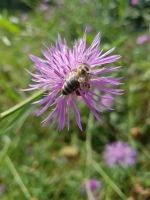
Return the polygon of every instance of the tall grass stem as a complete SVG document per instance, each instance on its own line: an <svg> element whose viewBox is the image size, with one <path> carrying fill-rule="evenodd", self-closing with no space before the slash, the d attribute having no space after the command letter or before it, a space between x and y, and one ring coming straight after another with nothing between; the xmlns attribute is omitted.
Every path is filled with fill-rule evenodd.
<svg viewBox="0 0 150 200"><path fill-rule="evenodd" d="M6 164L10 171L14 177L19 186L27 200L31 200L32 199L30 194L28 190L24 184L20 176L15 167L13 163L9 157L10 156L6 156L5 161Z"/></svg>
<svg viewBox="0 0 150 200"><path fill-rule="evenodd" d="M1 113L0 114L0 121L10 115L17 111L29 103L30 103L37 98L43 94L44 93L43 89L41 92L41 90L37 92L32 95L26 99L22 101L14 106L5 111Z"/></svg>

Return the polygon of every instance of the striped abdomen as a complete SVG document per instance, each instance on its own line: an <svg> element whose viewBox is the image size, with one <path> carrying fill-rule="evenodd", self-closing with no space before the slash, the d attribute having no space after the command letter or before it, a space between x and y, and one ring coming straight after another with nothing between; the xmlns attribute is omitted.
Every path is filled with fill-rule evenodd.
<svg viewBox="0 0 150 200"><path fill-rule="evenodd" d="M62 94L64 95L68 95L80 88L80 84L78 80L77 80L75 76L72 76L68 78L65 82L62 88Z"/></svg>

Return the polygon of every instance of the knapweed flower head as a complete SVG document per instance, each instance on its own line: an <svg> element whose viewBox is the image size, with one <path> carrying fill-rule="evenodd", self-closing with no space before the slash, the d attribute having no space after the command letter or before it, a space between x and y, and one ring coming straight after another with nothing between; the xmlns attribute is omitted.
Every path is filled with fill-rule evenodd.
<svg viewBox="0 0 150 200"><path fill-rule="evenodd" d="M6 186L4 184L0 183L0 196L5 192Z"/></svg>
<svg viewBox="0 0 150 200"><path fill-rule="evenodd" d="M146 43L149 39L150 41L150 36L146 34L142 34L144 35L141 35L137 38L136 43L139 45Z"/></svg>
<svg viewBox="0 0 150 200"><path fill-rule="evenodd" d="M50 112L47 117L43 122L45 124L51 121L51 127L56 123L58 123L58 130L63 129L67 122L68 130L70 126L70 108L72 108L75 115L76 121L80 129L82 130L82 127L80 119L80 113L77 107L77 103L79 98L75 98L80 96L85 103L89 108L97 120L100 120L99 112L102 112L102 109L111 109L110 107L103 104L101 99L106 99L110 98L109 95L120 95L123 90L114 88L114 86L119 86L121 78L115 78L110 75L108 77L107 72L113 73L113 71L118 70L121 66L105 67L107 66L101 67L106 64L112 63L120 58L120 55L108 55L113 52L115 48L113 48L104 53L100 49L100 34L98 33L94 39L90 46L87 47L86 40L86 31L83 37L79 40L74 42L73 48L69 48L65 39L63 42L59 34L55 46L51 44L51 47L44 51L42 51L44 58L40 58L33 55L29 55L31 59L34 63L35 72L31 74L33 78L34 84L30 84L30 87L26 90L33 90L46 89L45 97L36 102L44 107L36 113L39 115L50 109Z"/></svg>
<svg viewBox="0 0 150 200"><path fill-rule="evenodd" d="M85 193L86 193L87 189L88 191L89 189L92 194L94 198L95 197L94 199L100 195L101 186L101 182L98 180L94 178L90 178L92 179L87 180L89 179L84 179L82 182L82 192Z"/></svg>
<svg viewBox="0 0 150 200"><path fill-rule="evenodd" d="M136 158L137 154L135 150L127 143L121 141L117 141L110 144L106 145L103 156L104 156L105 162L106 160L107 165L111 166L115 165L119 165L124 167L134 165L136 162Z"/></svg>
<svg viewBox="0 0 150 200"><path fill-rule="evenodd" d="M130 1L132 6L136 6L138 4L138 0L132 0Z"/></svg>

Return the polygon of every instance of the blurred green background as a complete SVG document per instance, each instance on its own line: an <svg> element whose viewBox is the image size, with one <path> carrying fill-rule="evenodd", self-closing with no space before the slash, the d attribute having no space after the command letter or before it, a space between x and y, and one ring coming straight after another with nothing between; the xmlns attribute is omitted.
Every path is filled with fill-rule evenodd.
<svg viewBox="0 0 150 200"><path fill-rule="evenodd" d="M63 131L58 132L56 126L51 130L47 124L46 128L41 126L41 122L45 116L37 117L33 115L34 106L30 104L26 105L21 109L4 119L0 123L0 199L5 200L57 200L61 199L73 200L80 199L82 200L90 198L81 193L81 184L84 178L89 178L93 177L101 181L102 185L101 193L98 199L107 200L117 200L121 199L138 200L146 200L150 199L150 147L149 143L150 139L150 41L146 41L140 44L137 41L140 36L145 34L150 36L150 0L138 0L136 5L132 5L132 1L124 0L46 0L48 1L29 0L0 0L0 7L0 112L4 111L23 100L32 94L32 92L23 92L19 89L27 88L31 78L25 69L33 71L32 64L28 56L31 53L41 57L41 50L56 40L58 32L68 40L70 46L73 40L82 37L85 27L87 27L87 42L90 43L97 32L101 32L101 48L105 51L115 46L117 53L122 55L117 64L124 66L119 72L115 72L117 76L124 76L124 85L120 87L125 90L124 95L115 98L114 105L114 111L105 111L102 115L103 120L99 123L92 117L84 103L80 105L81 116L84 132L80 131L74 122L75 118L72 115L70 131L66 127ZM128 168L115 167L110 168L105 164L102 154L105 145L116 140L122 140L127 142L137 150L138 156L138 160L135 166ZM140 188L138 191L137 184Z"/></svg>

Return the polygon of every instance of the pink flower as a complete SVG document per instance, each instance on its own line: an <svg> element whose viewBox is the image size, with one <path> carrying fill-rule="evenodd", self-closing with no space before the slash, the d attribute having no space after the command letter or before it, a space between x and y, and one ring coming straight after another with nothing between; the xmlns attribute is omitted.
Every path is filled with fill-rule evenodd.
<svg viewBox="0 0 150 200"><path fill-rule="evenodd" d="M57 121L58 125L58 130L63 129L67 121L69 130L70 124L70 108L72 107L74 113L76 118L76 122L82 131L82 127L80 117L80 113L77 107L77 96L81 96L83 100L89 108L97 120L100 120L99 112L103 112L101 108L106 109L110 109L109 106L105 105L100 101L103 99L108 99L109 97L103 94L114 95L118 95L122 94L122 89L115 89L114 86L120 85L120 78L115 78L112 76L106 76L107 72L112 72L119 69L121 66L107 67L98 67L108 63L112 63L120 58L120 55L108 55L113 52L115 48L113 48L108 51L104 53L100 49L100 34L98 33L89 47L87 47L86 40L86 32L82 39L74 42L72 49L67 46L66 40L62 41L62 40L59 34L55 47L53 44L52 46L46 50L42 52L45 58L40 58L33 55L30 55L31 60L34 62L35 73L31 73L33 78L34 84L30 84L30 88L25 90L33 90L44 89L47 91L44 97L37 102L39 105L43 105L42 109L38 111L37 115L40 115L46 111L51 110L49 115L47 117L42 123L45 124L51 121L51 128Z"/></svg>
<svg viewBox="0 0 150 200"><path fill-rule="evenodd" d="M102 99L102 104L107 105L105 106L111 107L113 104L113 96L109 95L104 96L107 97Z"/></svg>
<svg viewBox="0 0 150 200"><path fill-rule="evenodd" d="M146 42L150 39L149 35L145 34L144 34L140 36L139 36L136 41L136 43L140 45Z"/></svg>
<svg viewBox="0 0 150 200"><path fill-rule="evenodd" d="M2 196L6 189L6 186L4 184L0 183L0 196Z"/></svg>
<svg viewBox="0 0 150 200"><path fill-rule="evenodd" d="M138 0L131 0L131 5L134 6L138 4Z"/></svg>
<svg viewBox="0 0 150 200"><path fill-rule="evenodd" d="M124 142L120 141L117 141L110 144L106 145L104 152L104 160L106 161L107 165L112 166L116 164L119 165L126 167L126 166L133 165L136 163L136 155L137 155L135 150L128 144Z"/></svg>
<svg viewBox="0 0 150 200"><path fill-rule="evenodd" d="M24 21L28 20L28 14L24 13L23 14L22 13L20 17L22 21Z"/></svg>
<svg viewBox="0 0 150 200"><path fill-rule="evenodd" d="M95 200L99 197L101 188L101 182L98 180L94 178L92 178L88 180L87 179L83 180L82 185L82 192L85 193L86 193L86 190L89 189L91 193L93 198L91 198L91 200L93 199Z"/></svg>
<svg viewBox="0 0 150 200"><path fill-rule="evenodd" d="M93 29L91 25L89 24L86 25L86 30L88 33L92 32Z"/></svg>

